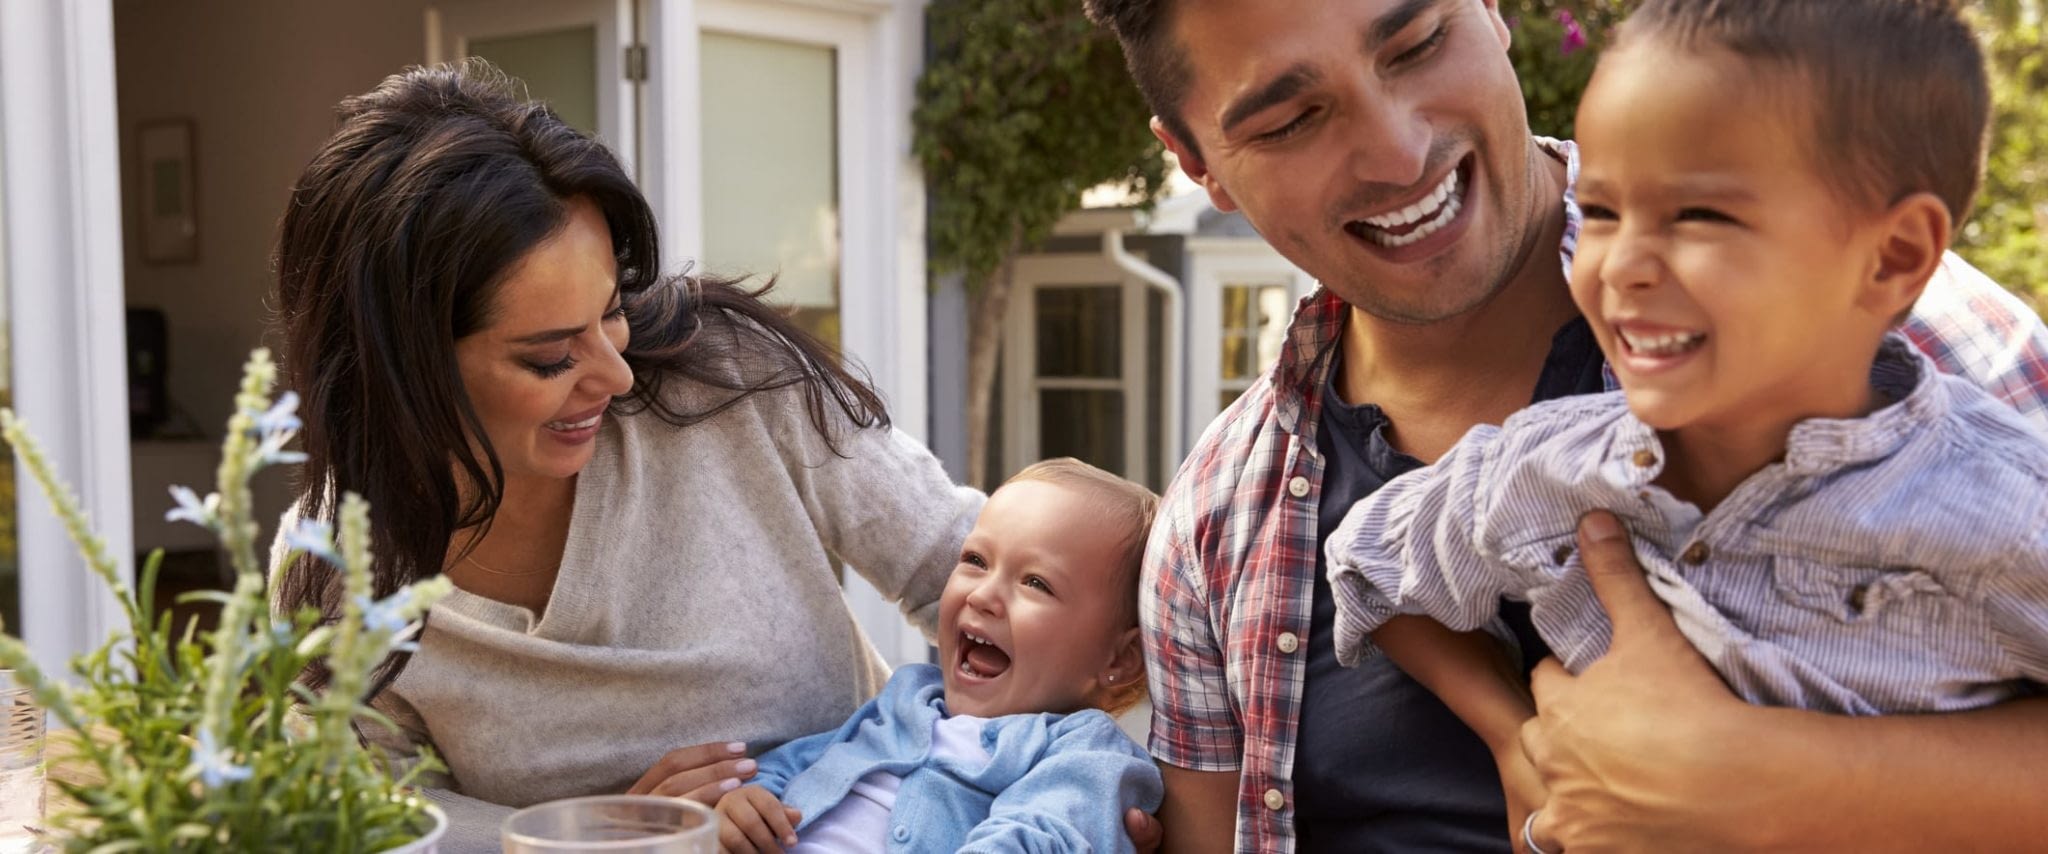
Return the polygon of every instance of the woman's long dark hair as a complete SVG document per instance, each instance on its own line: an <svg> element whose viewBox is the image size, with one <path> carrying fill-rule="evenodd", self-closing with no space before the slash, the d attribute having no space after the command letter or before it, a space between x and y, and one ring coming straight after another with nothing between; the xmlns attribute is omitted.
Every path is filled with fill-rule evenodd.
<svg viewBox="0 0 2048 854"><path fill-rule="evenodd" d="M836 451L833 407L858 427L889 423L880 397L821 344L740 282L706 277L662 278L653 211L610 152L539 104L522 100L514 83L487 63L474 59L461 64L408 70L338 105L339 129L304 169L282 220L275 256L286 383L302 396L304 469L296 500L301 519L331 520L342 492L355 492L370 500L376 597L440 572L456 531L489 524L501 502L503 469L460 380L454 344L490 323L499 284L526 253L565 225L571 198L589 198L606 219L616 253L618 282L632 337L624 357L635 373L634 386L612 408L653 413L679 427L709 417L760 391L800 385L812 423ZM305 556L284 577L275 604L287 613L313 604L331 621L340 611L337 574ZM663 387L677 378L730 392L694 408L682 406ZM395 678L404 658L384 661L372 678L372 697ZM328 674L318 665L305 675L312 687L323 688ZM730 333L697 335L712 326Z"/></svg>

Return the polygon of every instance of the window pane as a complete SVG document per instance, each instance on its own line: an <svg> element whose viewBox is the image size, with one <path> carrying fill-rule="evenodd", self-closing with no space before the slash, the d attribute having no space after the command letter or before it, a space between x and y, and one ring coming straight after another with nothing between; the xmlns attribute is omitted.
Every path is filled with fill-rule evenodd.
<svg viewBox="0 0 2048 854"><path fill-rule="evenodd" d="M1245 333L1252 289L1244 286L1226 285L1222 288L1221 333L1222 337L1220 375L1226 379L1243 379L1248 377L1248 355L1245 351Z"/></svg>
<svg viewBox="0 0 2048 854"><path fill-rule="evenodd" d="M1047 389L1040 392L1040 451L1042 458L1072 456L1111 472L1120 473L1126 470L1123 436L1124 396L1121 391L1099 390L1065 390Z"/></svg>
<svg viewBox="0 0 2048 854"><path fill-rule="evenodd" d="M1035 291L1037 370L1038 377L1075 378L1118 378L1121 374L1121 295L1119 285L1040 288Z"/></svg>
<svg viewBox="0 0 2048 854"><path fill-rule="evenodd" d="M840 267L836 151L836 56L831 48L705 31L701 37L704 241L702 257L710 270L726 274L775 274L778 280L769 300L792 308L797 322L829 343L838 345Z"/></svg>
<svg viewBox="0 0 2048 854"><path fill-rule="evenodd" d="M1277 363L1291 317L1291 304L1286 288L1279 286L1267 286L1259 288L1258 303L1258 313L1255 322L1257 345L1256 361L1253 372L1254 376L1260 375Z"/></svg>
<svg viewBox="0 0 2048 854"><path fill-rule="evenodd" d="M587 133L598 134L596 61L597 35L594 25L553 31L493 38L473 39L468 44L469 53L489 60L506 73L524 83L531 99L547 103L564 122Z"/></svg>
<svg viewBox="0 0 2048 854"><path fill-rule="evenodd" d="M1289 317L1288 297L1285 287L1276 285L1226 285L1222 288L1221 377L1226 380L1244 380L1256 377L1277 361Z"/></svg>

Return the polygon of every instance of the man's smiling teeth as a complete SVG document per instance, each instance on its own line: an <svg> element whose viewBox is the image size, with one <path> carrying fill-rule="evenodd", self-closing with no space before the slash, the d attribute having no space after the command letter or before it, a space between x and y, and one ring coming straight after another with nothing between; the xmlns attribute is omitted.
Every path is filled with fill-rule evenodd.
<svg viewBox="0 0 2048 854"><path fill-rule="evenodd" d="M585 429L596 425L601 417L601 413L578 422L552 421L544 425L550 429L560 431L571 431Z"/></svg>
<svg viewBox="0 0 2048 854"><path fill-rule="evenodd" d="M1425 217L1434 214L1456 189L1457 170L1453 169L1431 194L1399 211L1374 217L1366 217L1363 222L1381 228L1395 228L1419 221Z"/></svg>
<svg viewBox="0 0 2048 854"><path fill-rule="evenodd" d="M1702 344L1707 336L1703 333L1678 332L1674 333L1644 334L1619 331L1620 336L1632 352L1652 356L1666 356L1677 355L1691 350Z"/></svg>
<svg viewBox="0 0 2048 854"><path fill-rule="evenodd" d="M1453 169L1429 196L1396 212L1363 219L1359 222L1366 227L1357 229L1359 234L1382 246L1396 248L1417 242L1440 230L1456 218L1462 203L1459 194L1459 170ZM1385 229L1400 228L1419 221L1413 230L1402 234L1388 234Z"/></svg>

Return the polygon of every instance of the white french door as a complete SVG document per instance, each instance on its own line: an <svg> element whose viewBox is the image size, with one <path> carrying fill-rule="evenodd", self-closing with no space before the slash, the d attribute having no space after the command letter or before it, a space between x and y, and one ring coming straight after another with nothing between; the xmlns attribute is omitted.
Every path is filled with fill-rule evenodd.
<svg viewBox="0 0 2048 854"><path fill-rule="evenodd" d="M634 0L461 0L428 7L426 14L427 59L431 64L473 56L485 58L525 84L532 98L548 103L568 124L602 139L620 158L630 174L635 174L640 158L640 86L646 75L646 54L637 37L637 15Z"/></svg>
<svg viewBox="0 0 2048 854"><path fill-rule="evenodd" d="M5 0L0 3L0 268L5 284L8 363L33 367L15 372L5 383L12 407L29 422L58 475L71 485L124 574L132 573L123 289L123 253L115 99L113 19L109 0ZM65 673L70 657L100 644L121 618L118 604L87 571L61 525L19 469L13 475L18 566L21 622L7 629L27 641L40 667L51 673Z"/></svg>

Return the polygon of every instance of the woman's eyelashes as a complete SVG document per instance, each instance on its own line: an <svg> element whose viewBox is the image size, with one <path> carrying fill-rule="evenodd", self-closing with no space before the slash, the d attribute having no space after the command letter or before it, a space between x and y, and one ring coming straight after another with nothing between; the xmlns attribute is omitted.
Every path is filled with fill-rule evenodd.
<svg viewBox="0 0 2048 854"><path fill-rule="evenodd" d="M574 368L577 363L576 358L572 355L567 355L557 361L544 363L526 362L527 369L543 379L553 379Z"/></svg>

